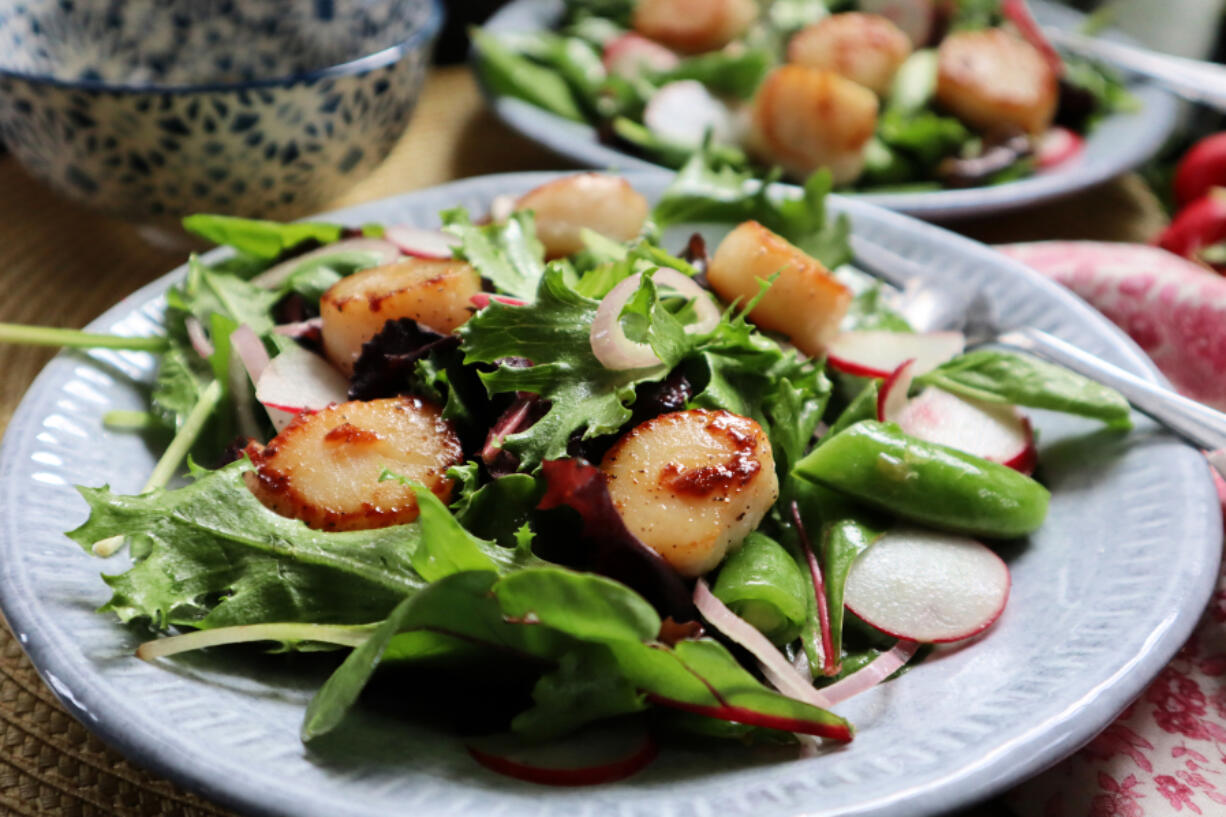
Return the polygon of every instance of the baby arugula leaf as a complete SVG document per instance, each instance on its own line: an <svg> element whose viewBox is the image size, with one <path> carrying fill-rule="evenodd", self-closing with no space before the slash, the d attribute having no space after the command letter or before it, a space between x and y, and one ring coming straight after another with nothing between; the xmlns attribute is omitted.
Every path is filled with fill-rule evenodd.
<svg viewBox="0 0 1226 817"><path fill-rule="evenodd" d="M482 277L489 280L498 291L523 300L532 300L544 271L544 248L537 238L532 213L521 211L512 214L505 222L481 226L473 225L467 212L461 207L441 213L445 231L461 239L459 254L475 267Z"/></svg>
<svg viewBox="0 0 1226 817"><path fill-rule="evenodd" d="M1127 429L1131 427L1131 409L1125 398L1114 390L1061 367L1026 356L993 349L983 349L966 353L917 378L918 385L933 385L962 396L987 402L1004 403L1062 412L1101 420L1112 428Z"/></svg>
<svg viewBox="0 0 1226 817"><path fill-rule="evenodd" d="M276 259L282 252L293 248L305 241L312 240L325 244L335 242L341 237L342 227L333 224L305 222L283 223L272 221L211 214L196 214L185 217L181 222L187 231L220 245L228 245L245 254L268 260Z"/></svg>
<svg viewBox="0 0 1226 817"><path fill-rule="evenodd" d="M591 351L590 330L599 302L578 294L565 281L562 267L551 265L547 268L533 304L511 307L493 301L459 329L467 363L497 363L504 358L527 358L535 364L527 368L500 364L495 371L480 375L490 394L524 391L538 394L551 403L549 411L527 430L507 436L502 446L518 457L524 470L531 470L542 460L565 456L571 434L582 430L584 439L614 432L632 417L628 406L635 397L635 384L659 380L667 374L667 366L617 371L605 368Z"/></svg>
<svg viewBox="0 0 1226 817"><path fill-rule="evenodd" d="M674 224L712 222L734 223L755 220L783 237L831 269L851 260L849 241L850 223L846 216L827 220L825 200L832 187L832 178L826 170L816 172L805 182L801 195L788 197L783 191L771 194L769 184L778 179L778 173L764 181L756 180L751 172L736 169L715 159L708 148L696 152L679 172L654 209L652 218L660 228Z"/></svg>

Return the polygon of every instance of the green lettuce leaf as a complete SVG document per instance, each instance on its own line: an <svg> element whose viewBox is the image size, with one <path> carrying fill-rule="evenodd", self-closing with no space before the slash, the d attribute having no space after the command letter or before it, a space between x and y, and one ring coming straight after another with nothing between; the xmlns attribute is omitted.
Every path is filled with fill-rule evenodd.
<svg viewBox="0 0 1226 817"><path fill-rule="evenodd" d="M916 379L917 385L933 385L954 393L977 400L1051 410L1101 420L1113 428L1126 429L1131 427L1131 410L1127 400L1115 390L1058 366L1026 356L998 350L986 349L972 351L953 359Z"/></svg>
<svg viewBox="0 0 1226 817"><path fill-rule="evenodd" d="M580 295L566 284L562 268L552 264L543 277L534 305L508 306L493 302L459 329L468 363L496 363L504 357L526 357L535 364L529 368L500 364L495 371L480 375L490 394L521 391L534 392L552 403L548 412L527 430L506 437L503 446L517 456L526 471L543 460L565 456L571 433L582 431L584 439L614 432L630 419L635 384L659 380L668 373L664 365L638 370L613 371L604 367L592 352L589 335L599 302Z"/></svg>
<svg viewBox="0 0 1226 817"><path fill-rule="evenodd" d="M480 226L473 225L466 210L459 208L441 213L445 230L461 240L459 254L473 265L484 279L488 279L498 291L523 300L532 300L544 272L544 248L537 238L532 213L522 211L516 212L503 223Z"/></svg>
<svg viewBox="0 0 1226 817"><path fill-rule="evenodd" d="M334 224L304 222L282 223L272 221L211 214L193 214L182 219L183 227L190 232L217 244L230 246L242 253L262 259L271 260L305 241L313 240L325 245L336 241L342 236L342 227Z"/></svg>
<svg viewBox="0 0 1226 817"><path fill-rule="evenodd" d="M654 209L653 218L660 227L681 223L719 222L732 224L754 219L832 269L851 260L849 243L850 223L845 216L827 220L825 200L833 185L829 171L821 170L808 178L799 197L771 196L769 189L777 174L764 181L754 180L752 173L735 169L712 159L707 149L695 153L679 172Z"/></svg>

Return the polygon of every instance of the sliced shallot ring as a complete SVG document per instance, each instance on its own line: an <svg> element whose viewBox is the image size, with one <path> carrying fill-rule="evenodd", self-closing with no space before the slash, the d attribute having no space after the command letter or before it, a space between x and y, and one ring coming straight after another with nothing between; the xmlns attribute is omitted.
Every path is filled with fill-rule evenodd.
<svg viewBox="0 0 1226 817"><path fill-rule="evenodd" d="M823 691L818 690L800 674L779 650L757 629L734 613L712 593L704 580L700 578L696 583L693 597L694 605L708 622L730 639L743 647L757 658L767 680L782 694L823 709L829 709L832 703Z"/></svg>
<svg viewBox="0 0 1226 817"><path fill-rule="evenodd" d="M919 649L919 643L914 641L900 640L891 650L879 656L867 665L837 682L822 689L821 692L832 706L856 696L879 684L907 663Z"/></svg>
<svg viewBox="0 0 1226 817"><path fill-rule="evenodd" d="M213 345L208 338L200 321L193 315L189 315L185 320L185 327L190 341L193 348L201 358L207 359L211 357L215 351Z"/></svg>
<svg viewBox="0 0 1226 817"><path fill-rule="evenodd" d="M646 368L662 363L649 344L631 341L621 328L620 315L626 303L638 288L642 277L641 273L629 277L617 284L601 301L592 324L590 339L593 354L609 370L624 370ZM698 319L684 328L687 333L698 334L709 332L718 325L720 318L719 309L704 289L687 276L675 270L660 267L654 272L653 279L657 284L670 288L693 300Z"/></svg>
<svg viewBox="0 0 1226 817"><path fill-rule="evenodd" d="M251 284L264 289L275 289L283 284L300 266L313 260L335 254L353 252L365 252L378 255L377 265L391 263L401 256L401 251L395 244L381 239L363 238L354 238L333 243L287 260L272 267L251 279Z"/></svg>
<svg viewBox="0 0 1226 817"><path fill-rule="evenodd" d="M261 340L248 325L242 324L231 333L230 340L233 351L237 353L253 383L257 383L270 362L270 357Z"/></svg>

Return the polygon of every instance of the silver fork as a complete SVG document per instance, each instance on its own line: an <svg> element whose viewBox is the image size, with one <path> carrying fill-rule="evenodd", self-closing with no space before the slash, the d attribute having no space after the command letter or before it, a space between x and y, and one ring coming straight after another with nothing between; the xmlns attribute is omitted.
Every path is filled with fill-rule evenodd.
<svg viewBox="0 0 1226 817"><path fill-rule="evenodd" d="M928 281L919 265L877 244L852 235L851 242L855 266L897 287L900 291L894 306L917 330L960 329L967 337L968 346L995 345L1016 349L1050 361L1117 390L1138 410L1196 446L1208 450L1226 449L1226 415L1113 365L1055 336L1032 327L1003 328L997 325L992 306L980 290L965 291L939 286ZM1226 455L1211 459L1226 477Z"/></svg>

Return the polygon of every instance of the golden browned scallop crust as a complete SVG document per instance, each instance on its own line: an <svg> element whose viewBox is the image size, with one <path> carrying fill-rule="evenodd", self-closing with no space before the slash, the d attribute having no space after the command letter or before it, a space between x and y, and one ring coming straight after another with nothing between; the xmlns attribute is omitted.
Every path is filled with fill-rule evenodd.
<svg viewBox="0 0 1226 817"><path fill-rule="evenodd" d="M643 423L626 433L606 454L600 467L608 478L610 495L627 528L684 576L698 576L710 571L758 525L778 497L778 483L770 444L762 428L753 420L726 411L690 410L665 414Z"/></svg>
<svg viewBox="0 0 1226 817"><path fill-rule="evenodd" d="M708 269L708 282L724 301L746 304L759 294L761 282L777 277L747 317L760 328L783 333L805 354L816 357L824 354L826 344L833 338L852 301L851 291L833 277L821 263L756 221L741 224L725 237L712 257Z"/></svg>
<svg viewBox="0 0 1226 817"><path fill-rule="evenodd" d="M673 49L688 53L698 53L722 48L743 33L758 17L758 4L752 0L638 0L633 15L633 27L638 33Z"/></svg>
<svg viewBox="0 0 1226 817"><path fill-rule="evenodd" d="M790 40L787 52L789 62L832 71L883 96L889 91L895 75L912 50L910 39L898 26L883 16L856 12L848 12L829 16L800 30Z"/></svg>
<svg viewBox="0 0 1226 817"><path fill-rule="evenodd" d="M802 179L820 168L829 168L836 183L848 183L858 177L863 168L865 146L876 130L878 99L872 91L831 71L790 63L772 71L759 88L752 105L749 147L765 161L780 164L794 176Z"/></svg>
<svg viewBox="0 0 1226 817"><path fill-rule="evenodd" d="M444 502L450 502L454 482L446 477L446 469L463 461L460 441L434 405L412 396L370 401L342 403L314 413L302 412L265 447L249 446L247 450L257 470L246 475L247 485L266 507L284 516L299 519L314 529L339 531L377 528L412 522L420 513L412 490L398 481L378 481L385 469L427 487Z"/></svg>
<svg viewBox="0 0 1226 817"><path fill-rule="evenodd" d="M570 255L583 249L582 230L586 228L619 242L629 241L638 236L647 218L650 206L645 197L633 189L625 179L605 174L581 173L549 182L526 193L515 203L515 210L533 210L537 235L544 246L548 258L558 258Z"/></svg>
<svg viewBox="0 0 1226 817"><path fill-rule="evenodd" d="M481 290L480 277L471 265L463 261L444 259L405 258L394 263L360 271L337 282L321 298L320 307L324 350L329 360L346 375L351 375L362 346L381 330L388 320L410 318L438 332L447 333L464 323L472 314L470 298Z"/></svg>
<svg viewBox="0 0 1226 817"><path fill-rule="evenodd" d="M1058 79L1041 53L1027 42L1001 29L987 29L952 33L940 45L936 98L941 106L972 127L985 132L1019 129L1033 136L1041 135L1050 125L1055 114L1059 95Z"/></svg>

